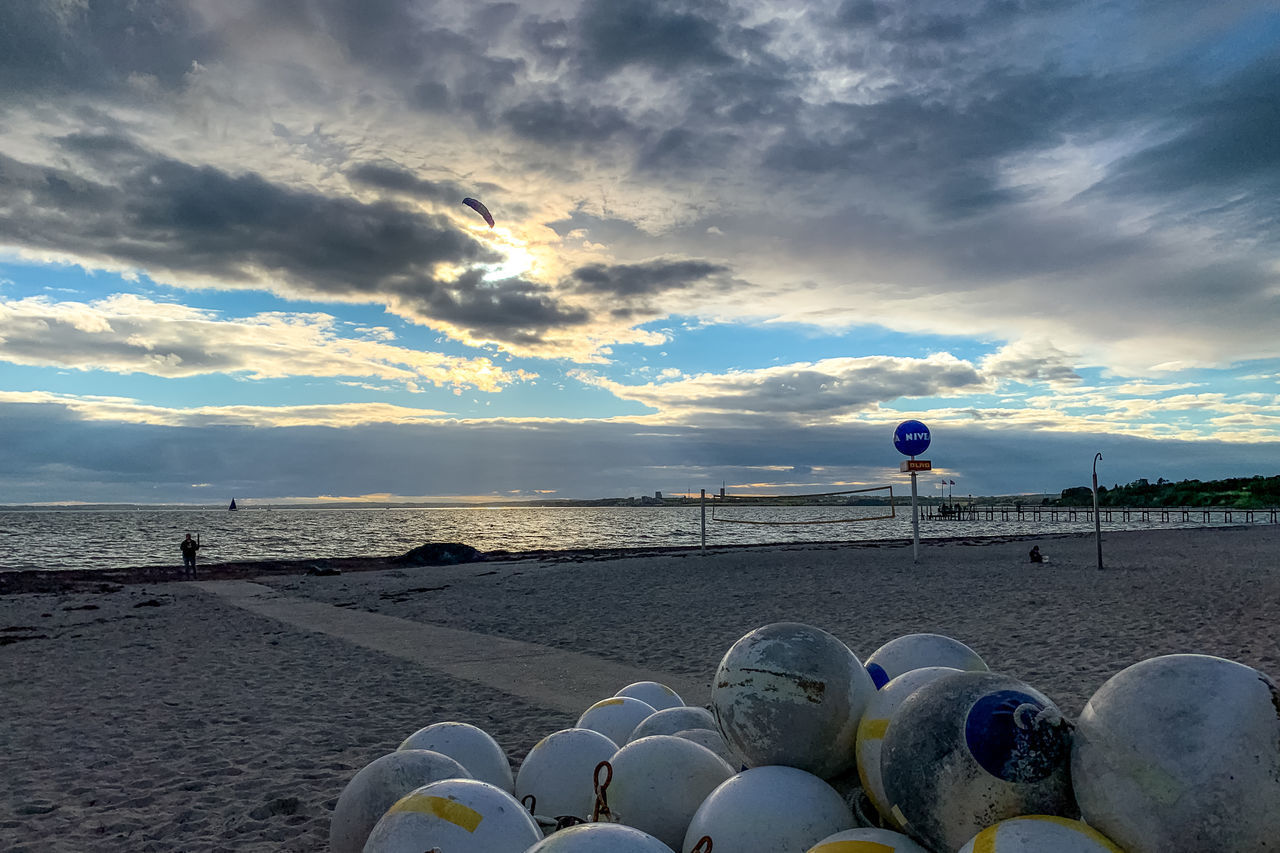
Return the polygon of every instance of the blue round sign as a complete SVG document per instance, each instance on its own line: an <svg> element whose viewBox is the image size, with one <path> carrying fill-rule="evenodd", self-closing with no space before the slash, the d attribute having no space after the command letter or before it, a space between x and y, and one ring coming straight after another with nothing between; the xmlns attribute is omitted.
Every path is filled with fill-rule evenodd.
<svg viewBox="0 0 1280 853"><path fill-rule="evenodd" d="M928 429L922 422L915 420L908 420L899 424L894 433L894 446L901 453L908 456L916 456L924 452L930 445L930 434Z"/></svg>

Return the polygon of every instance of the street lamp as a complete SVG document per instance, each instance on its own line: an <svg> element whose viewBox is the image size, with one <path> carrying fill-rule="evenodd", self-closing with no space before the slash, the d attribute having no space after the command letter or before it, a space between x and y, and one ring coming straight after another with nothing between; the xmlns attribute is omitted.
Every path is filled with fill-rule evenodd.
<svg viewBox="0 0 1280 853"><path fill-rule="evenodd" d="M1102 458L1102 454L1098 452L1094 456L1093 465L1092 483L1093 489L1093 502L1095 526L1095 535L1097 551L1097 569L1103 570L1102 546L1100 532L1100 520L1099 507L1098 484L1096 469L1097 462Z"/></svg>

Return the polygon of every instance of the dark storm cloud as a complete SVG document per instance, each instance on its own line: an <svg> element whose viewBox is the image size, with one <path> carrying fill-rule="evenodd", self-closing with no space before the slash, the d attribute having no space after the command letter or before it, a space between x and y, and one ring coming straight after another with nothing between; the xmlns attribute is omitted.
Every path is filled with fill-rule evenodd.
<svg viewBox="0 0 1280 853"><path fill-rule="evenodd" d="M1280 183L1280 59L1273 58L1249 68L1181 106L1170 116L1173 133L1169 139L1120 159L1094 191L1116 196L1167 197L1184 193L1199 194L1197 206L1214 207L1231 199L1231 207L1238 206L1244 194L1250 207L1265 213L1262 219L1268 229L1278 224Z"/></svg>
<svg viewBox="0 0 1280 853"><path fill-rule="evenodd" d="M629 65L639 65L661 75L680 74L685 68L724 66L733 62L720 43L723 37L721 21L728 17L728 6L719 2L689 3L667 0L587 0L580 11L576 24L579 32L579 58L586 78L610 74Z"/></svg>
<svg viewBox="0 0 1280 853"><path fill-rule="evenodd" d="M106 258L147 269L209 275L233 282L257 282L263 273L285 279L294 289L319 297L378 299L397 298L401 304L422 309L428 318L495 333L510 327L525 335L550 323L579 323L582 312L560 308L540 286L524 281L481 282L474 276L455 283L436 279L433 270L438 264L467 265L499 259L441 217L422 214L385 201L370 204L282 187L254 174L232 175L212 167L199 167L155 155L124 139L75 135L60 140L62 150L80 157L97 171L116 176L113 183L88 178L69 170L26 164L0 155L0 239L15 245L92 258Z"/></svg>
<svg viewBox="0 0 1280 853"><path fill-rule="evenodd" d="M216 35L201 31L185 4L161 0L96 0L86 3L56 3L45 0L8 0L0 5L0 101L21 98L28 92L103 92L120 87L133 74L150 75L165 86L177 86L195 62L207 63L217 58L222 48Z"/></svg>
<svg viewBox="0 0 1280 853"><path fill-rule="evenodd" d="M419 178L413 173L394 165L363 163L348 169L345 174L353 183L443 203L457 202L465 193L459 185L450 181L433 181Z"/></svg>
<svg viewBox="0 0 1280 853"><path fill-rule="evenodd" d="M607 265L593 264L574 269L571 278L580 292L603 294L624 298L654 296L669 292L704 286L708 281L729 274L729 268L723 265L697 260L655 260L644 263ZM722 280L719 289L730 286Z"/></svg>
<svg viewBox="0 0 1280 853"><path fill-rule="evenodd" d="M828 483L858 476L868 483L901 483L891 439L894 421L823 428L773 422L767 429L745 429L745 420L726 426L652 428L617 422L565 423L446 422L424 426L375 425L346 429L319 427L164 427L81 420L61 406L0 403L7 439L0 444L0 493L11 503L57 500L128 502L192 501L209 494L252 495L258 499L329 494L499 494L516 490L547 489L559 496L588 498L674 492L689 486L717 489L722 481L787 484L807 468L820 469L805 480ZM1061 489L1087 483L1094 452L1105 453L1099 473L1103 483L1126 483L1138 478L1211 479L1256 470L1259 458L1278 458L1280 444L1162 441L1109 435L934 425L930 457L957 481L956 493L995 494ZM198 477L210 487L193 492L191 459L201 459Z"/></svg>
<svg viewBox="0 0 1280 853"><path fill-rule="evenodd" d="M1128 97L1115 94L1114 83L1086 77L1002 72L986 74L962 92L946 97L923 99L914 94L901 94L867 105L827 104L813 117L821 131L806 130L808 123L788 128L763 155L766 166L783 174L793 172L814 176L841 173L870 176L926 201L940 217L960 216L1021 200L1025 191L999 185L999 160L1015 153L1058 145L1069 131L1084 135L1095 132L1129 106Z"/></svg>
<svg viewBox="0 0 1280 853"><path fill-rule="evenodd" d="M525 61L519 57L491 55L488 50L491 37L514 23L519 8L511 4L476 5L471 11L471 20L455 29L440 27L430 5L408 0L371 0L357 3L346 0L311 0L297 10L272 11L268 3L253 13L262 16L267 25L295 31L317 30L335 41L355 63L378 72L405 92L408 102L419 109L438 112L457 111L468 113L483 126L490 120L494 102L525 73Z"/></svg>
<svg viewBox="0 0 1280 853"><path fill-rule="evenodd" d="M601 142L615 135L631 130L632 126L623 111L611 106L598 106L581 102L575 103L556 97L528 100L503 112L501 119L516 135L547 145L586 145Z"/></svg>

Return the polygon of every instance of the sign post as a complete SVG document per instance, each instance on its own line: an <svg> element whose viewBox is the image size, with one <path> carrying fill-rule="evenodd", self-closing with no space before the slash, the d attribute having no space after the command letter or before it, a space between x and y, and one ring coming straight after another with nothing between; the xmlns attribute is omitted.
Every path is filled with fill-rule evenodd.
<svg viewBox="0 0 1280 853"><path fill-rule="evenodd" d="M899 424L894 433L894 444L897 451L911 458L901 463L900 471L910 473L911 480L913 544L913 562L918 562L919 552L919 517L917 483L917 472L931 470L931 462L927 460L918 460L914 457L928 449L931 440L929 430L921 421L909 420Z"/></svg>

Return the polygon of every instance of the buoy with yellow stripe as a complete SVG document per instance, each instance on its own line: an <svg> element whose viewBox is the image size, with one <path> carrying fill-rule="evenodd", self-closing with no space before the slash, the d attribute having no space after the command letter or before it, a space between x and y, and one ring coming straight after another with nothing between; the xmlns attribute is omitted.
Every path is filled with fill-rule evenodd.
<svg viewBox="0 0 1280 853"><path fill-rule="evenodd" d="M964 845L957 853L1125 853L1118 846L1099 832L1083 822L1058 816L1028 815L1008 819L984 830Z"/></svg>
<svg viewBox="0 0 1280 853"><path fill-rule="evenodd" d="M581 714L575 726L600 732L620 746L626 743L632 731L644 720L655 712L653 707L647 703L631 697L616 696L597 701Z"/></svg>
<svg viewBox="0 0 1280 853"><path fill-rule="evenodd" d="M527 853L671 853L670 847L643 831L619 824L599 823L588 823L569 827L554 833L528 850Z"/></svg>
<svg viewBox="0 0 1280 853"><path fill-rule="evenodd" d="M669 735L655 735L636 740L623 747L610 759L612 778L607 790L607 804L617 821L646 832L673 848L681 845L693 815L711 792L734 775L735 769L710 750L691 741Z"/></svg>
<svg viewBox="0 0 1280 853"><path fill-rule="evenodd" d="M1069 767L1071 728L1051 699L1013 676L987 672L955 672L938 676L908 695L891 717L882 748L881 768L885 792L892 811L903 831L934 851L954 851L986 827L1004 819L1030 814L1080 815L1072 795Z"/></svg>
<svg viewBox="0 0 1280 853"><path fill-rule="evenodd" d="M878 689L897 677L911 670L926 667L948 667L964 671L988 671L988 666L975 651L963 643L947 636L933 633L915 633L898 637L885 643L868 657L864 665Z"/></svg>
<svg viewBox="0 0 1280 853"><path fill-rule="evenodd" d="M684 706L685 702L676 691L666 685L652 681L641 681L632 683L621 689L614 695L618 696L636 698L648 704L658 711L670 708Z"/></svg>
<svg viewBox="0 0 1280 853"><path fill-rule="evenodd" d="M370 832L384 814L402 797L427 784L449 778L471 778L471 774L454 759L434 751L410 749L397 751L381 756L360 769L344 788L335 805L330 824L329 853L361 853Z"/></svg>
<svg viewBox="0 0 1280 853"><path fill-rule="evenodd" d="M929 853L922 847L906 835L889 830L869 827L860 827L831 835L807 850L806 853Z"/></svg>
<svg viewBox="0 0 1280 853"><path fill-rule="evenodd" d="M493 737L478 727L468 723L453 721L443 721L426 726L413 733L401 743L398 749L427 749L450 756L463 765L474 778L490 783L509 793L514 791L514 777L506 753Z"/></svg>
<svg viewBox="0 0 1280 853"><path fill-rule="evenodd" d="M694 814L681 847L682 853L693 853L704 836L711 838L713 853L781 853L785 851L804 851L822 839L855 826L853 813L840 795L828 783L807 772L788 766L765 766L746 770L730 778L709 794Z"/></svg>
<svg viewBox="0 0 1280 853"><path fill-rule="evenodd" d="M906 672L892 679L873 696L859 723L856 742L857 771L864 792L881 817L891 828L900 829L885 793L881 767L882 746L892 715L905 699L918 689L941 675L960 671L949 667L923 667Z"/></svg>
<svg viewBox="0 0 1280 853"><path fill-rule="evenodd" d="M541 739L526 756L516 776L515 795L523 803L531 795L534 814L554 818L572 816L585 820L591 815L595 803L594 772L598 764L613 757L618 746L603 734L589 729L571 728L555 732Z"/></svg>
<svg viewBox="0 0 1280 853"><path fill-rule="evenodd" d="M749 767L783 765L797 768L829 780L853 769L855 761L854 747L858 722L875 690L872 680L854 653L839 639L815 626L794 622L780 622L757 628L736 641L720 661L712 687L712 709L724 739Z"/></svg>
<svg viewBox="0 0 1280 853"><path fill-rule="evenodd" d="M1172 851L1228 851L1250 853L1280 850L1280 690L1271 678L1255 668L1225 658L1194 654L1177 654L1146 659L1115 674L1094 693L1079 716L1071 758L1072 777L1083 818L1129 853L1168 853Z"/></svg>
<svg viewBox="0 0 1280 853"><path fill-rule="evenodd" d="M397 801L375 825L364 847L364 853L419 853L436 848L449 853L524 853L544 837L537 823L512 795L490 783L469 779L450 779L424 785Z"/></svg>

